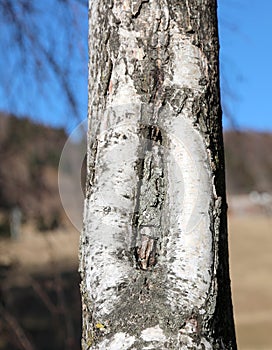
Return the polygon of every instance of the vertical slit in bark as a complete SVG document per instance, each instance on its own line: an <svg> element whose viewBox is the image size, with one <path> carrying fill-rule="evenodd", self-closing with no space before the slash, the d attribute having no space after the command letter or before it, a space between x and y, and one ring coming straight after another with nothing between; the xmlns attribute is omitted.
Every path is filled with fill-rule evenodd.
<svg viewBox="0 0 272 350"><path fill-rule="evenodd" d="M96 161L98 148L98 144L97 139L93 144L90 151L90 159L88 167L89 167L89 177L87 182L86 180L86 197L89 197L92 191L92 188L94 184L95 180Z"/></svg>
<svg viewBox="0 0 272 350"><path fill-rule="evenodd" d="M105 81L104 96L106 96L108 94L110 86L111 78L112 74L113 66L112 60L109 60L109 62L107 72L105 77Z"/></svg>
<svg viewBox="0 0 272 350"><path fill-rule="evenodd" d="M164 198L164 180L162 152L161 148L162 142L162 134L160 129L154 125L141 126L141 133L143 139L141 149L139 150L138 173L139 178L137 192L135 209L133 221L135 236L135 256L137 267L146 270L150 268L156 264L159 253L157 247L157 242L161 236L161 210Z"/></svg>

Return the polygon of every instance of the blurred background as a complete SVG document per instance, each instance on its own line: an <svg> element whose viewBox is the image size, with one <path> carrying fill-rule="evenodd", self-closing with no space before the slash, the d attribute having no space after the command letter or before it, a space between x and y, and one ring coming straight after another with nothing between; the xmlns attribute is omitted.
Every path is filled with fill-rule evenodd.
<svg viewBox="0 0 272 350"><path fill-rule="evenodd" d="M87 85L88 58L87 49L88 29L87 25L88 7L87 0L0 0L0 255L0 350L17 350L80 349L81 315L78 268L78 242L82 219L85 151L86 147ZM242 0L218 0L219 16L221 86L229 211L229 229L231 273L235 318L239 350L272 350L272 256L270 252L272 241L272 111L270 104L272 97L271 80L272 76L271 55L271 24L272 2L265 0L261 3Z"/></svg>

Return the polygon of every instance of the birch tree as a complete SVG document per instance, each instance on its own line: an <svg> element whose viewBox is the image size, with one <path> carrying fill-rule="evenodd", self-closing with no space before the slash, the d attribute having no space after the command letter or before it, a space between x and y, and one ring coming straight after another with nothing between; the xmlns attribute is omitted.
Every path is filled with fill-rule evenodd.
<svg viewBox="0 0 272 350"><path fill-rule="evenodd" d="M236 349L229 276L224 168L218 69L218 42L216 0L113 0L95 0L89 2L89 109L87 181L83 231L81 237L81 261L83 316L83 349L109 350L144 349Z"/></svg>

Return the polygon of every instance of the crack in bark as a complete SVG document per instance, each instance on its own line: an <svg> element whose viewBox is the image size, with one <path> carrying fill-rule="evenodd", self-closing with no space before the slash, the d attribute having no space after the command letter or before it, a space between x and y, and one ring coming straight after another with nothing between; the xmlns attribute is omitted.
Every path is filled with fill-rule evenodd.
<svg viewBox="0 0 272 350"><path fill-rule="evenodd" d="M138 263L143 270L147 270L149 266L154 266L156 263L156 241L152 238L149 237L145 235L141 235L141 246L137 248L136 253L136 258L137 256Z"/></svg>
<svg viewBox="0 0 272 350"><path fill-rule="evenodd" d="M107 72L105 78L104 97L105 96L106 96L109 91L111 79L112 76L113 66L112 60L110 58L109 63L107 68Z"/></svg>
<svg viewBox="0 0 272 350"><path fill-rule="evenodd" d="M133 222L136 240L135 256L137 262L137 266L144 270L146 270L156 264L157 257L159 253L157 250L157 242L161 235L161 210L164 199L164 184L163 161L160 146L162 143L162 135L160 129L156 126L151 125L147 126L142 126L141 131L144 139L142 148L140 151L143 155L143 159L139 159L138 173L139 179L137 193L137 197L134 218Z"/></svg>
<svg viewBox="0 0 272 350"><path fill-rule="evenodd" d="M137 0L132 3L132 18L137 18L140 14L143 4L143 3L147 3L150 1L148 0Z"/></svg>
<svg viewBox="0 0 272 350"><path fill-rule="evenodd" d="M96 139L95 141L92 145L90 151L89 166L88 164L89 172L89 179L86 183L86 199L87 197L88 199L92 192L92 188L94 184L95 180L96 172L97 154L98 150L98 142Z"/></svg>

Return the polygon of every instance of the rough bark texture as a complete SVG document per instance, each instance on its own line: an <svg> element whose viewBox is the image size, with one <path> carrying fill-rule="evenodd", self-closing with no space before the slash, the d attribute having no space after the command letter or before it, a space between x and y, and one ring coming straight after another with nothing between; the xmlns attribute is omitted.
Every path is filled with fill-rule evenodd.
<svg viewBox="0 0 272 350"><path fill-rule="evenodd" d="M89 97L88 176L84 218L84 227L81 239L81 261L83 313L83 349L236 349L229 278L224 167L218 75L218 42L216 8L216 0L113 0L90 1L89 28Z"/></svg>

